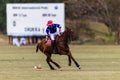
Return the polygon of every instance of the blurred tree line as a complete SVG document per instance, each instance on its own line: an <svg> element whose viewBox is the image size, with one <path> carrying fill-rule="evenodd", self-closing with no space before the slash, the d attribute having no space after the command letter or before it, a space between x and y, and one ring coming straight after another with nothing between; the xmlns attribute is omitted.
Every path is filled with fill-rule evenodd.
<svg viewBox="0 0 120 80"><path fill-rule="evenodd" d="M0 32L5 33L6 33L6 4L9 3L59 3L64 2L65 4L65 17L66 21L65 19L66 26L73 28L75 31L75 35L76 33L75 39L79 39L79 33L81 28L84 28L87 32L88 34L92 35L92 33L88 27L89 27L89 24L86 22L89 20L94 20L93 18L95 17L95 21L97 18L97 21L105 24L108 28L110 33L112 34L113 31L115 35L114 34L115 44L119 44L119 40L120 24L120 0L0 0Z"/></svg>
<svg viewBox="0 0 120 80"><path fill-rule="evenodd" d="M66 17L67 19L72 21L73 23L75 20L76 24L72 25L73 24L69 25L73 27L74 25L75 27L77 32L80 31L79 29L84 27L86 29L89 31L90 31L89 28L86 27L90 25L88 25L85 23L87 19L88 20L94 20L100 22L104 24L108 27L110 34L111 37L112 33L116 34L114 36L114 38L115 44L119 44L119 40L120 26L120 0L73 0L75 1L71 0L67 0L66 5ZM76 36L76 38L80 38L77 36ZM69 24L71 23L70 21ZM77 35L77 33L75 34ZM94 18L96 19L93 19Z"/></svg>

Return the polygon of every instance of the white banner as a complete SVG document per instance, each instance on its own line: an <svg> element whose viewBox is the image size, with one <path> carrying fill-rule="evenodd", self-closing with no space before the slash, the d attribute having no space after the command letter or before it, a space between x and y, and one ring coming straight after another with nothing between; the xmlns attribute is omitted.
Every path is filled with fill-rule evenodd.
<svg viewBox="0 0 120 80"><path fill-rule="evenodd" d="M28 4L21 3L23 4L20 3L16 4L7 4L7 35L10 36L41 36L46 35L45 28L46 30L47 25L46 25L48 20L53 20L53 22L61 25L62 29L63 32L65 27L64 22L64 18L65 20L64 13L64 3L42 3L38 4L26 3Z"/></svg>

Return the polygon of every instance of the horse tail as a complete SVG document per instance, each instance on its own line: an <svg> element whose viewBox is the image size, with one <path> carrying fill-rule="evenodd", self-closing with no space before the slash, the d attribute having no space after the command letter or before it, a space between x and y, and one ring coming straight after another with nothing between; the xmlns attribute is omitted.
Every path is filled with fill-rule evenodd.
<svg viewBox="0 0 120 80"><path fill-rule="evenodd" d="M39 48L39 44L37 44L36 49L36 53L37 53Z"/></svg>

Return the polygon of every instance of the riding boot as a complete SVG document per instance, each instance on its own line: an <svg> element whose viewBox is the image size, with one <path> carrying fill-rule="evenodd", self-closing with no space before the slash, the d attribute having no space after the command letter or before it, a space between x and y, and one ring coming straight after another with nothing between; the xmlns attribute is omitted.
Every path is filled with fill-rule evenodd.
<svg viewBox="0 0 120 80"><path fill-rule="evenodd" d="M53 49L53 53L58 53L56 42L54 39L52 42Z"/></svg>

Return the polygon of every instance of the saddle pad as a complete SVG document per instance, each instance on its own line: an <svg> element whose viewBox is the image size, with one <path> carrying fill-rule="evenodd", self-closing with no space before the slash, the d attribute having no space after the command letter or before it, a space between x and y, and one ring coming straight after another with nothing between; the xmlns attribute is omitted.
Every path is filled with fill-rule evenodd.
<svg viewBox="0 0 120 80"><path fill-rule="evenodd" d="M51 40L49 38L46 43L47 46L51 46Z"/></svg>

